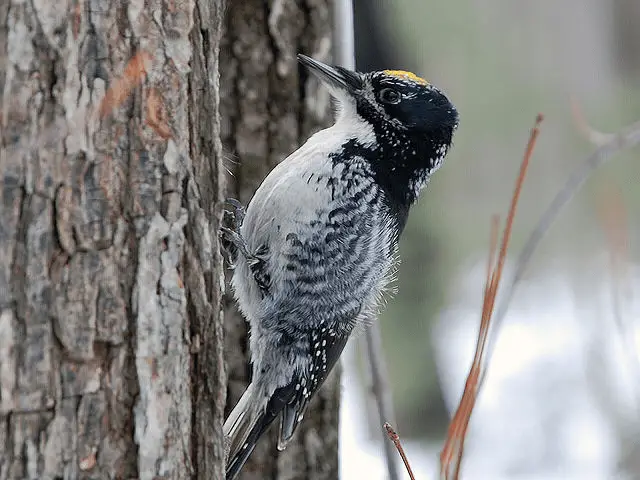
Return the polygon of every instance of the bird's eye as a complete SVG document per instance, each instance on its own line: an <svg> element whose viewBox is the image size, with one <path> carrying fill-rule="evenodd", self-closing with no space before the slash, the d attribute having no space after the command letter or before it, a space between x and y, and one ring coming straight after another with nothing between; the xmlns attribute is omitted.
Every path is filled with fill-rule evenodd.
<svg viewBox="0 0 640 480"><path fill-rule="evenodd" d="M400 93L396 90L392 88L385 88L380 91L379 96L380 101L387 104L396 104L400 102L402 97Z"/></svg>

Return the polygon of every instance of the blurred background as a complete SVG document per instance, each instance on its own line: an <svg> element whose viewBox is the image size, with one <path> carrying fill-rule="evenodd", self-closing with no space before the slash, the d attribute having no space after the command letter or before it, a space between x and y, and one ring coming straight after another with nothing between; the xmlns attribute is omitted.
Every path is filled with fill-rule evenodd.
<svg viewBox="0 0 640 480"><path fill-rule="evenodd" d="M480 315L491 215L498 213L504 220L529 131L538 112L546 116L522 195L510 248L510 259L515 258L543 211L574 169L597 147L577 127L571 104L579 105L590 126L602 132L617 132L640 118L640 0L545 0L522 2L507 0L461 0L453 2L424 0L355 0L356 58L358 70L394 68L414 71L445 91L459 109L461 121L453 149L412 212L402 243L398 293L380 317L396 412L396 425L420 479L437 478L437 459L450 417L457 405L473 353ZM596 172L560 216L538 249L513 299L498 340L485 386L472 418L463 467L463 479L498 478L640 478L640 301L639 241L640 237L640 154L637 150L618 155ZM345 399L342 426L342 478L384 478L381 433L367 395L361 342L356 342L343 376ZM612 254L625 265L615 267Z"/></svg>

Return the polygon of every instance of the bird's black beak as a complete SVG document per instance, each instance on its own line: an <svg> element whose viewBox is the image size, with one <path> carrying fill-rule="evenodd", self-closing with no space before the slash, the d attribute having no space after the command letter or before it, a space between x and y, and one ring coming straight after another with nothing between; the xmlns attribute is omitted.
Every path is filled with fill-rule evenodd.
<svg viewBox="0 0 640 480"><path fill-rule="evenodd" d="M360 74L338 66L332 66L328 65L302 54L298 54L298 59L301 64L305 66L316 76L329 87L333 89L343 90L351 94L354 94L363 89L363 81Z"/></svg>

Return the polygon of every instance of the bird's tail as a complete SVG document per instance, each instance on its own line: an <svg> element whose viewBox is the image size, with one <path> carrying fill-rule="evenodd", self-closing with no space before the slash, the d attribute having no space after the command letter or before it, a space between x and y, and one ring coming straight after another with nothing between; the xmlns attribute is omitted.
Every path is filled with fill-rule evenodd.
<svg viewBox="0 0 640 480"><path fill-rule="evenodd" d="M254 384L252 382L244 393L239 401L226 420L223 428L228 451L226 471L226 480L233 480L237 475L254 449L258 440L275 418L274 412L267 411L265 403L256 397Z"/></svg>

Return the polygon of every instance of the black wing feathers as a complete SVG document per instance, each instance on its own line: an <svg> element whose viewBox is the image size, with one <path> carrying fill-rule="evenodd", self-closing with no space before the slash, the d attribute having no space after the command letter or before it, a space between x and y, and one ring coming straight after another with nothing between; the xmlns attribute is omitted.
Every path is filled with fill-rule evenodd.
<svg viewBox="0 0 640 480"><path fill-rule="evenodd" d="M310 351L312 355L312 363L306 376L296 374L289 385L278 390L274 393L274 397L278 396L284 403L281 421L278 448L283 450L291 439L304 415L308 402L322 385L339 358L348 340L348 332L337 332L332 329L321 327L320 331L313 331L310 336Z"/></svg>

